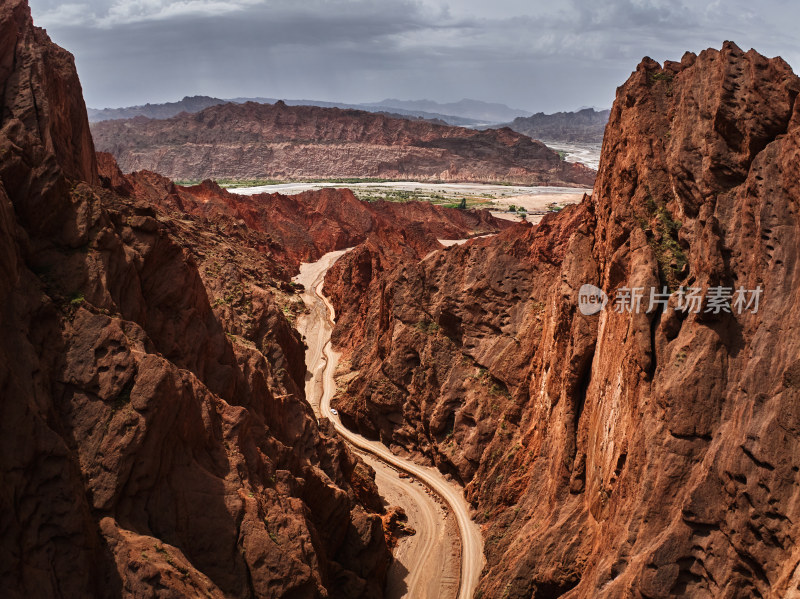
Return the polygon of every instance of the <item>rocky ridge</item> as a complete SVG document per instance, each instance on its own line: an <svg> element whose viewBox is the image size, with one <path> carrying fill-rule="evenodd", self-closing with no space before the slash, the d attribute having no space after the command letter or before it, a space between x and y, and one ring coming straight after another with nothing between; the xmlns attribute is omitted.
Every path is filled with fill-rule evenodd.
<svg viewBox="0 0 800 599"><path fill-rule="evenodd" d="M618 92L606 131L598 179L591 196L532 227L520 224L497 235L377 271L373 260L354 253L326 278L326 289L341 317L334 337L346 356L334 405L348 424L400 451L434 463L463 482L485 534L487 563L478 593L485 597L788 597L800 593L797 541L800 434L800 338L792 316L798 312L798 204L800 200L800 81L781 58L769 59L727 41L721 49L685 54L680 62L644 60ZM759 311L684 313L673 294L668 307L633 314L610 309L589 317L578 311L578 290L585 282L600 286L613 298L624 286L675 290L682 286L764 289ZM351 301L366 286L371 290L360 303Z"/></svg>
<svg viewBox="0 0 800 599"><path fill-rule="evenodd" d="M315 106L365 111L382 114L393 118L420 119L436 123L468 127L480 124L477 120L445 114L415 110L405 110L377 104L352 104L326 101L267 98L262 97L222 99L205 96L186 96L181 101L116 108L87 109L90 122L120 119L129 119L139 116L157 119L167 119L184 112L195 113L211 106L229 103L238 103L253 102L261 104L273 104L279 101L291 106Z"/></svg>
<svg viewBox="0 0 800 599"><path fill-rule="evenodd" d="M164 121L140 118L92 123L92 133L98 149L113 154L124 172L150 170L180 180L223 179L384 178L431 181L502 182L536 185L592 185L595 172L582 165L566 162L543 144L508 129L481 131L432 123L428 121L399 119L362 111L304 106L288 106L281 101L271 106L249 102L210 107L196 114L181 114Z"/></svg>
<svg viewBox="0 0 800 599"><path fill-rule="evenodd" d="M550 114L539 113L526 117L518 117L506 125L513 130L536 139L544 140L549 142L588 143L601 143L609 116L610 110L595 111L592 107L573 112L561 112Z"/></svg>
<svg viewBox="0 0 800 599"><path fill-rule="evenodd" d="M186 96L182 100L156 104L149 103L142 105L119 108L87 109L90 122L121 119L128 119L140 116L157 119L164 119L172 117L183 112L195 113L209 107L226 103L230 101L207 96Z"/></svg>
<svg viewBox="0 0 800 599"><path fill-rule="evenodd" d="M371 469L347 449L325 419L318 425L304 397L304 345L292 322L303 306L290 279L300 261L370 238L397 242L414 254L439 247L434 235L461 236L498 229L487 214L426 207L366 206L341 189L307 194L297 201L280 195L250 198L228 194L210 182L186 189L150 172L123 175L111 156L94 152L73 58L33 25L27 3L16 0L0 9L0 298L0 347L2 515L0 586L8 597L44 596L381 597L390 556L387 544L399 534L398 518L383 508Z"/></svg>
<svg viewBox="0 0 800 599"><path fill-rule="evenodd" d="M267 237L255 230L228 236L224 222L210 223L187 214L175 219L149 200L103 156L96 158L72 56L33 26L27 3L15 0L0 8L0 324L0 385L2 400L0 468L3 482L0 586L8 597L47 596L375 597L381 594L390 557L383 532L380 503L370 469L348 451L324 422L318 426L304 398L304 344L289 322L297 299L288 283L287 265L259 251Z"/></svg>
<svg viewBox="0 0 800 599"><path fill-rule="evenodd" d="M327 188L288 196L277 193L246 196L226 191L209 179L196 186L181 186L160 175L147 171L123 175L110 154L98 153L99 159L109 169L104 173L107 183L122 191L147 200L161 209L177 215L192 215L208 222L224 220L228 231L239 230L264 234L264 242L258 249L263 255L296 272L301 262L313 262L328 252L356 246L371 238L390 254L419 256L442 247L436 239L458 239L495 232L510 225L507 221L495 218L486 210L460 210L436 206L426 202L397 203L384 201L370 202L361 201L348 189Z"/></svg>

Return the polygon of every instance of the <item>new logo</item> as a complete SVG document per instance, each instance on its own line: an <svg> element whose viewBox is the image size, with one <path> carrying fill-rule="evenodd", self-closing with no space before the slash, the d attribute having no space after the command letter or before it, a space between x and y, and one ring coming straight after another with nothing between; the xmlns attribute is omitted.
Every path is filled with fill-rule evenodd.
<svg viewBox="0 0 800 599"><path fill-rule="evenodd" d="M579 309L582 314L588 316L596 314L605 308L608 302L608 296L604 291L593 285L589 284L583 284L579 291Z"/></svg>

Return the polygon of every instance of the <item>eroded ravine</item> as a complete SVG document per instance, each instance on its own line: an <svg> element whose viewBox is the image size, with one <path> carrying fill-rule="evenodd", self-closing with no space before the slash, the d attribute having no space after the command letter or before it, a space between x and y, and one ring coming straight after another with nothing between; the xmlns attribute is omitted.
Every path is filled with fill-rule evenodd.
<svg viewBox="0 0 800 599"><path fill-rule="evenodd" d="M376 484L387 505L398 505L407 512L409 526L417 531L415 535L401 539L395 553L395 561L389 573L386 597L447 598L469 599L473 595L483 564L482 540L479 528L469 517L469 508L459 487L448 481L434 468L422 466L394 455L381 443L369 440L345 428L337 416L331 413L330 402L336 390L334 375L339 356L331 346L330 339L334 322L334 309L322 293L325 273L346 250L328 253L315 263L303 264L295 281L304 285L303 300L309 311L298 320L298 329L305 337L307 345L306 360L309 376L306 382L306 395L317 417L329 417L337 430L376 472Z"/></svg>

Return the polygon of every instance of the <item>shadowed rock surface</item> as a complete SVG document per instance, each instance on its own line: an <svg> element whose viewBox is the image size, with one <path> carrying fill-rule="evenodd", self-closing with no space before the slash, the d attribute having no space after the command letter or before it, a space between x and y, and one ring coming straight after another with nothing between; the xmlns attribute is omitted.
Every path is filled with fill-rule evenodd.
<svg viewBox="0 0 800 599"><path fill-rule="evenodd" d="M249 102L210 107L197 114L181 114L167 120L152 120L144 117L93 123L92 132L98 149L113 154L124 172L150 170L175 179L284 179L352 177L434 181L503 182L537 185L592 185L595 172L582 165L562 161L557 153L541 143L507 129L480 131L416 120L398 119L368 112L306 106L288 106L281 101L271 106Z"/></svg>
<svg viewBox="0 0 800 599"><path fill-rule="evenodd" d="M379 500L371 471L323 426L319 427L303 397L305 368L303 342L288 321L297 304L283 265L258 251L266 237L255 231L229 236L217 225L192 218L173 219L158 211L101 155L102 186L72 55L52 44L43 30L33 27L27 3L15 0L0 8L0 300L0 475L2 490L0 497L0 586L5 597L187 597L373 597L381 594L390 557L382 531Z"/></svg>
<svg viewBox="0 0 800 599"><path fill-rule="evenodd" d="M600 168L591 198L544 219L538 227L518 225L499 234L363 276L375 261L354 251L325 282L340 318L334 338L351 362L338 378L342 390L333 403L345 421L362 432L434 463L467 484L468 496L485 531L487 562L480 588L483 597L788 597L800 594L799 539L800 363L798 240L800 189L800 81L781 58L769 59L726 42L721 51L711 50L660 65L647 57L618 91L606 131ZM578 312L578 290L585 282L597 285L613 296L624 287L762 287L759 312L686 314L675 310L676 302L648 313L617 313L610 308L592 317Z"/></svg>
<svg viewBox="0 0 800 599"><path fill-rule="evenodd" d="M0 125L0 421L2 494L0 498L0 587L6 597L162 596L261 597L378 597L383 593L390 556L386 541L398 535L391 513L385 513L370 468L346 449L325 419L318 425L304 397L304 344L292 323L304 306L290 282L299 262L373 238L413 255L439 248L436 237L460 237L496 231L503 226L485 212L449 210L425 205L366 205L345 190L325 190L292 198L281 196L234 197L210 182L186 189L148 171L125 176L109 154L95 154L73 59L32 24L28 5L18 0L0 9L0 81L3 91Z"/></svg>

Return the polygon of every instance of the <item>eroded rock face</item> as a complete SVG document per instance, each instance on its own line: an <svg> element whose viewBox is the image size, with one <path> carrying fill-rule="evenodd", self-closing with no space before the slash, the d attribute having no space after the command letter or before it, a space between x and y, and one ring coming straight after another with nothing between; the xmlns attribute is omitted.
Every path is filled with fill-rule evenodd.
<svg viewBox="0 0 800 599"><path fill-rule="evenodd" d="M592 196L531 228L523 226L372 275L377 293L361 304L343 301L366 262L354 258L326 283L348 328L335 332L351 363L334 406L352 426L435 463L467 484L467 494L484 526L488 562L480 587L484 597L752 597L786 597L800 592L797 540L800 437L799 336L793 323L798 312L798 204L800 200L800 82L785 62L725 44L721 51L710 50L662 65L646 58L618 91L604 139L602 161ZM682 314L671 307L637 315L606 310L591 317L578 312L578 290L585 282L597 285L613 296L622 287L726 286L764 289L759 312ZM359 346L351 334L367 339Z"/></svg>
<svg viewBox="0 0 800 599"><path fill-rule="evenodd" d="M592 185L595 172L583 165L564 162L557 153L539 142L507 129L480 131L416 120L399 119L362 111L318 107L256 104L252 102L211 107L196 114L182 114L166 120L153 120L143 117L92 124L92 130L98 149L113 154L124 172L149 170L177 179L201 180L207 177L242 179L270 178L277 179L358 177L391 178L432 181L501 182L554 185Z"/></svg>
<svg viewBox="0 0 800 599"><path fill-rule="evenodd" d="M49 41L45 31L31 26L29 10L25 2L13 0L5 3L0 14L0 87L2 91L0 121L0 176L22 222L42 233L54 232L61 226L60 218L51 209L56 206L67 211L64 187L54 175L59 169L69 178L97 183L97 171L94 148L90 132L81 90L72 55Z"/></svg>
<svg viewBox="0 0 800 599"><path fill-rule="evenodd" d="M288 196L276 193L244 196L226 191L210 180L188 187L176 185L160 175L147 171L123 175L109 154L99 153L102 165L101 175L108 184L138 198L143 198L165 210L194 216L213 227L222 227L229 236L244 233L260 235L264 241L258 248L262 254L294 271L304 262L315 261L328 252L356 246L373 237L388 253L418 257L441 247L436 239L459 239L493 233L509 226L509 221L495 218L486 210L460 210L436 206L426 202L368 202L359 200L350 190L329 188Z"/></svg>
<svg viewBox="0 0 800 599"><path fill-rule="evenodd" d="M6 2L0 10L0 78L3 90L0 137L0 499L0 587L8 597L162 596L261 597L379 597L390 557L382 530L381 507L371 471L348 451L330 430L318 427L303 396L305 368L303 342L288 321L299 302L288 284L287 268L259 250L268 241L262 232L243 230L234 235L190 215L173 218L101 155L102 188L73 59L34 27L25 1Z"/></svg>

